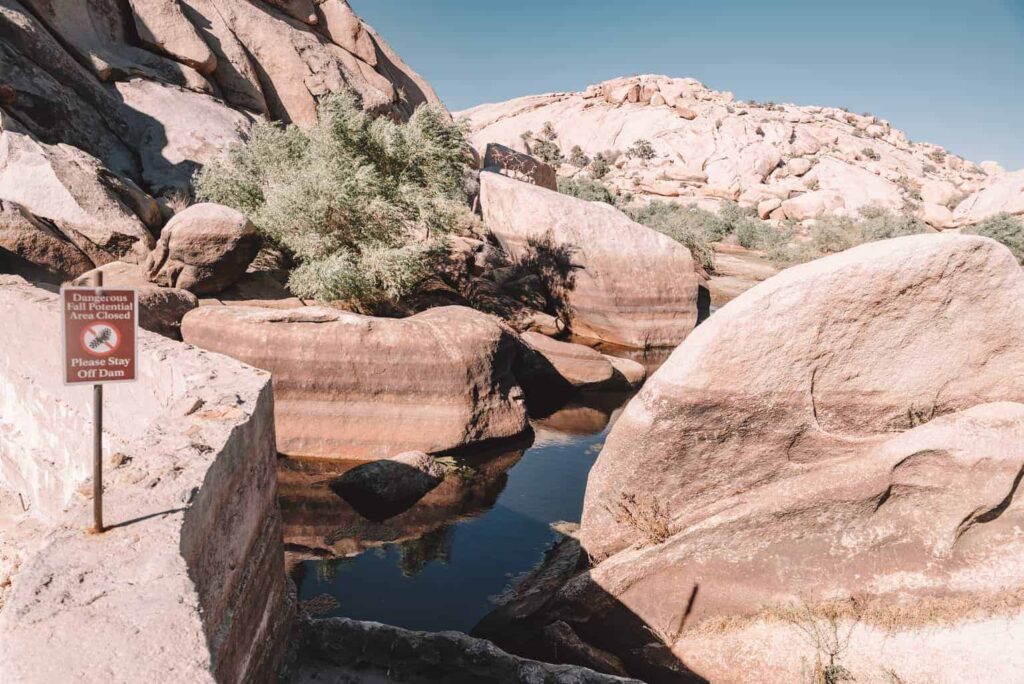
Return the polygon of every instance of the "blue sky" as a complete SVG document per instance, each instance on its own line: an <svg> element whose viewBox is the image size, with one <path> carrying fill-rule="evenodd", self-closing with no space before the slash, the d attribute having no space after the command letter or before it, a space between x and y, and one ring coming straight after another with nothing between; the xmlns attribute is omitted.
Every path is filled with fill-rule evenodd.
<svg viewBox="0 0 1024 684"><path fill-rule="evenodd" d="M1024 168L1024 0L475 0L350 0L355 10L381 33L410 65L429 80L452 111L540 92L581 89L590 83L633 73L662 73L676 77L691 76L718 90L731 90L740 99L840 106L886 118L916 141L931 141L976 162L992 158L1010 169Z"/></svg>

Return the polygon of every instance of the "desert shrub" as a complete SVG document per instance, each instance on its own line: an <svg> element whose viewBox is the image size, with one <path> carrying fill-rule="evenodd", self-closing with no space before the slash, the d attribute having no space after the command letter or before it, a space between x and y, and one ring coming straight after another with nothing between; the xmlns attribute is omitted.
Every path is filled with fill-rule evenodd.
<svg viewBox="0 0 1024 684"><path fill-rule="evenodd" d="M780 266L787 266L812 260L848 249L864 243L921 233L929 232L928 226L915 217L907 214L899 214L875 207L866 207L861 209L859 217L841 216L827 216L818 220L810 230L809 241L795 244L778 244L768 249L770 259Z"/></svg>
<svg viewBox="0 0 1024 684"><path fill-rule="evenodd" d="M547 121L543 123L541 135L542 133L543 138L549 141L553 141L558 137L556 132L551 121Z"/></svg>
<svg viewBox="0 0 1024 684"><path fill-rule="evenodd" d="M591 159L585 154L578 144L572 148L568 159L569 163L580 168L585 168L591 164Z"/></svg>
<svg viewBox="0 0 1024 684"><path fill-rule="evenodd" d="M673 203L655 200L643 207L632 209L627 212L633 220L664 234L687 247L695 260L708 270L714 270L714 252L710 243L723 237L728 229L726 222L716 215L693 206L686 207Z"/></svg>
<svg viewBox="0 0 1024 684"><path fill-rule="evenodd" d="M921 183L906 176L901 176L896 182L908 195L912 199L918 201L922 200L921 192L922 188Z"/></svg>
<svg viewBox="0 0 1024 684"><path fill-rule="evenodd" d="M590 174L593 178L598 179L603 178L611 170L612 166L622 154L616 150L607 150L596 154L589 167Z"/></svg>
<svg viewBox="0 0 1024 684"><path fill-rule="evenodd" d="M604 202L614 206L616 202L616 197L607 187L598 181L581 176L576 178L558 178L558 188L561 193L589 201Z"/></svg>
<svg viewBox="0 0 1024 684"><path fill-rule="evenodd" d="M286 250L298 264L288 283L298 296L347 303L356 309L370 311L412 293L431 272L433 261L442 249L445 233L474 229L477 220L466 206L467 146L462 125L451 122L440 107L419 107L406 125L365 114L351 93L326 96L318 107L318 122L307 130L265 122L256 123L244 144L231 149L225 158L206 166L196 177L196 194L200 199L228 205L247 214L266 241Z"/></svg>
<svg viewBox="0 0 1024 684"><path fill-rule="evenodd" d="M1024 266L1024 220L1006 213L1002 213L991 217L965 230L965 232L991 238L1005 245L1010 250L1020 263Z"/></svg>
<svg viewBox="0 0 1024 684"><path fill-rule="evenodd" d="M656 152L651 142L645 139L637 139L627 151L626 155L632 158L637 158L648 161L654 159Z"/></svg>
<svg viewBox="0 0 1024 684"><path fill-rule="evenodd" d="M936 149L929 153L928 156L934 161L940 164L944 162L947 156L946 152L942 150Z"/></svg>
<svg viewBox="0 0 1024 684"><path fill-rule="evenodd" d="M862 151L863 156L868 159L873 161L877 161L881 159L880 154L872 148L868 147L864 147Z"/></svg>
<svg viewBox="0 0 1024 684"><path fill-rule="evenodd" d="M546 140L535 141L529 148L531 154L536 157L549 164L557 166L563 162L564 158L560 148L554 141Z"/></svg>

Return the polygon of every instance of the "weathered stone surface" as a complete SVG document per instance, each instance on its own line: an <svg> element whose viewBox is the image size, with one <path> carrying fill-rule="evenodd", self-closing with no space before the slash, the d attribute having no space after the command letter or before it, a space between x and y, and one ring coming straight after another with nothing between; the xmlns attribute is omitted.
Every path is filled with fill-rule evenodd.
<svg viewBox="0 0 1024 684"><path fill-rule="evenodd" d="M36 218L17 204L0 200L0 249L4 249L16 256L28 267L34 267L48 280L62 281L76 276L92 268L92 262L59 231Z"/></svg>
<svg viewBox="0 0 1024 684"><path fill-rule="evenodd" d="M484 169L551 190L557 191L557 177L554 169L548 164L529 155L498 144L487 144L484 162Z"/></svg>
<svg viewBox="0 0 1024 684"><path fill-rule="evenodd" d="M18 0L7 0L0 9L0 80L8 91L0 100L4 109L44 143L53 144L61 142L76 146L98 158L114 172L131 176L137 172L137 165L130 150L124 141L128 140L127 130L118 119L119 102L82 66L57 41Z"/></svg>
<svg viewBox="0 0 1024 684"><path fill-rule="evenodd" d="M611 382L616 372L610 361L597 351L583 345L559 341L536 332L526 332L521 335L523 342L550 362L554 369L575 388L580 389L596 388Z"/></svg>
<svg viewBox="0 0 1024 684"><path fill-rule="evenodd" d="M174 216L164 228L157 244L146 260L145 267L149 279L158 285L186 289L197 294L216 293L222 291L240 278L259 251L258 237L253 226L245 216L236 210L218 204L204 203L191 206Z"/></svg>
<svg viewBox="0 0 1024 684"><path fill-rule="evenodd" d="M182 11L191 22L215 55L217 62L212 78L218 85L225 100L234 106L262 114L268 113L268 107L255 65L245 47L232 30L231 25L218 10L213 0L179 0Z"/></svg>
<svg viewBox="0 0 1024 684"><path fill-rule="evenodd" d="M346 0L326 0L318 4L317 9L323 26L332 41L371 66L376 66L378 61L376 45L373 38L358 16L354 12Z"/></svg>
<svg viewBox="0 0 1024 684"><path fill-rule="evenodd" d="M685 247L664 235L633 222L615 208L601 203L588 202L516 181L497 174L485 172L481 174L481 197L484 221L506 250L517 256L527 254L539 242L549 241L553 248L570 251L572 262L580 267L575 273L573 287L565 295L571 310L571 327L575 334L635 347L675 345L687 336L696 322L697 279L691 255Z"/></svg>
<svg viewBox="0 0 1024 684"><path fill-rule="evenodd" d="M831 214L844 207L844 200L840 192L820 190L806 193L785 201L780 205L787 218L798 221L820 218L826 214Z"/></svg>
<svg viewBox="0 0 1024 684"><path fill-rule="evenodd" d="M709 319L679 348L626 409L590 474L582 530L587 551L601 558L639 540L637 531L615 520L614 508L621 494L639 493L663 504L675 529L712 517L731 493L748 493L828 457L838 458L894 431L905 430L925 418L961 410L986 401L1024 400L1024 351L1018 343L1024 333L1024 275L1008 250L992 240L947 234L916 236L870 244L786 271L740 296Z"/></svg>
<svg viewBox="0 0 1024 684"><path fill-rule="evenodd" d="M80 61L88 65L102 81L115 81L139 76L204 92L212 92L212 87L200 73L186 65L131 45L127 35L126 17L118 0L91 0L85 3L75 0L24 0L45 24L75 52ZM141 0L148 3L154 0Z"/></svg>
<svg viewBox="0 0 1024 684"><path fill-rule="evenodd" d="M615 373L610 386L628 389L635 389L642 385L647 376L647 370L641 363L625 358L608 355L604 355L605 359L611 364Z"/></svg>
<svg viewBox="0 0 1024 684"><path fill-rule="evenodd" d="M83 274L73 281L73 285L94 286L96 272L102 272L104 286L128 287L136 289L138 294L139 316L139 324L141 328L180 341L180 323L186 313L200 305L196 296L187 290L155 286L148 279L140 265L121 262L111 262Z"/></svg>
<svg viewBox="0 0 1024 684"><path fill-rule="evenodd" d="M203 74L209 76L217 66L217 58L199 35L193 25L185 16L177 0L169 2L161 0L129 0L132 12L133 23L140 41L151 48L189 66Z"/></svg>
<svg viewBox="0 0 1024 684"><path fill-rule="evenodd" d="M458 632L415 632L385 625L339 618L313 620L303 625L310 656L321 663L344 667L356 666L364 668L387 670L389 676L396 675L404 678L425 677L455 684L519 684L523 682L542 684L639 684L638 680L621 678L570 665L553 665L516 657L502 651L489 642L473 638ZM300 673L293 681L298 684L315 681L311 674ZM373 675L363 670L361 677Z"/></svg>
<svg viewBox="0 0 1024 684"><path fill-rule="evenodd" d="M202 165L219 157L230 147L241 143L252 122L247 116L232 109L211 96L143 79L117 83L116 87L125 104L123 117L133 132L142 164L142 177L154 194L167 194L174 191L187 193L195 173Z"/></svg>
<svg viewBox="0 0 1024 684"><path fill-rule="evenodd" d="M153 245L153 237L139 216L153 220L160 214L155 202L128 180L116 176L85 152L68 145L47 145L40 142L0 111L0 199L18 204L36 216L48 219L96 265L119 258L141 260Z"/></svg>
<svg viewBox="0 0 1024 684"><path fill-rule="evenodd" d="M522 392L511 373L517 345L511 333L490 316L461 307L441 307L404 319L379 319L317 306L288 311L225 306L200 308L187 315L181 327L185 341L210 350L225 353L273 373L279 450L286 455L374 460L407 451L438 452L493 438L512 437L527 428Z"/></svg>
<svg viewBox="0 0 1024 684"><path fill-rule="evenodd" d="M126 682L174 680L196 682L269 680L282 656L293 610L285 579L276 492L276 458L270 380L266 373L142 332L139 342L139 382L119 385L106 393L104 445L107 453L125 456L107 469L104 511L109 530L101 536L83 533L91 522L92 503L83 496L92 469L89 389L62 385L58 297L9 277L0 277L0 313L10 324L0 334L0 486L20 492L25 503L47 527L38 547L21 564L0 613L0 680L7 682ZM25 329L35 330L39 336L32 346L21 343Z"/></svg>
<svg viewBox="0 0 1024 684"><path fill-rule="evenodd" d="M993 215L1005 212L1014 215L1024 215L1024 170L1003 175L997 178L988 186L963 200L956 208L955 215L956 220L962 224L973 224Z"/></svg>
<svg viewBox="0 0 1024 684"><path fill-rule="evenodd" d="M348 502L369 520L384 520L407 509L440 484L445 477L445 468L429 455L421 452L407 452L393 457L364 464L347 471L330 484L331 489Z"/></svg>

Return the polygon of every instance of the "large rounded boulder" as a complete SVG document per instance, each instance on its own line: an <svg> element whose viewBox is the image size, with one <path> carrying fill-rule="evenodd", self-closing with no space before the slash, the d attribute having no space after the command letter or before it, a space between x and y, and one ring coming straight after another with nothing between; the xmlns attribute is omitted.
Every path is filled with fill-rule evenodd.
<svg viewBox="0 0 1024 684"><path fill-rule="evenodd" d="M1024 272L1006 248L985 238L948 234L906 237L864 246L789 270L755 287L718 311L678 348L622 413L589 477L581 532L582 544L598 565L563 589L560 600L588 634L616 634L599 645L614 649L639 649L651 634L629 629L623 619L657 632L676 660L713 681L738 682L754 670L767 682L796 681L803 665L823 656L801 640L801 635L839 633L846 644L835 661L859 678L892 669L899 682L954 682L962 672L987 672L992 665L973 650L979 628L1000 643L1024 633L1019 587L1024 585L1024 510L1018 491L1024 465ZM927 656L940 648L948 659Z"/></svg>
<svg viewBox="0 0 1024 684"><path fill-rule="evenodd" d="M485 223L506 250L518 259L553 258L569 259L576 269L570 283L564 284L564 304L570 313L572 331L577 335L633 347L674 346L684 339L696 325L698 284L692 256L686 247L664 235L630 220L626 215L607 204L586 201L490 172L481 173L481 204Z"/></svg>
<svg viewBox="0 0 1024 684"><path fill-rule="evenodd" d="M245 215L231 208L211 203L203 203L189 207L173 217L164 228L154 249L146 259L145 266L149 279L160 286L185 289L197 294L214 294L226 289L241 277L258 252L260 244L255 229Z"/></svg>
<svg viewBox="0 0 1024 684"><path fill-rule="evenodd" d="M273 373L278 451L290 456L375 460L410 451L440 452L492 439L516 436L528 428L523 393L512 374L519 344L512 333L494 317L463 307L438 307L405 319L375 318L323 307L283 310L235 306L201 307L186 316L181 329L186 342L239 359Z"/></svg>

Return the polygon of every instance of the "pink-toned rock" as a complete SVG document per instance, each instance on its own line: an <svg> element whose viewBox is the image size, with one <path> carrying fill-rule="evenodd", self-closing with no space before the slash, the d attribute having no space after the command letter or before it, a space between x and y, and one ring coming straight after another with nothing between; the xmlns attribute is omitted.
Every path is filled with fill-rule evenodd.
<svg viewBox="0 0 1024 684"><path fill-rule="evenodd" d="M813 163L808 159L797 157L786 161L786 167L792 176L802 176L811 170Z"/></svg>
<svg viewBox="0 0 1024 684"><path fill-rule="evenodd" d="M921 198L923 202L944 206L947 206L958 194L957 188L951 183L947 181L937 180L930 180L923 183L921 187Z"/></svg>
<svg viewBox="0 0 1024 684"><path fill-rule="evenodd" d="M151 81L137 79L118 83L114 86L125 104L123 117L138 140L137 152L142 162L142 177L155 194L188 193L194 175L201 166L220 157L233 146L241 144L252 123L251 117L232 109L214 97Z"/></svg>
<svg viewBox="0 0 1024 684"><path fill-rule="evenodd" d="M1024 274L1008 250L991 239L946 234L914 236L870 244L788 270L749 291L721 309L679 348L626 410L591 473L583 521L583 540L591 553L602 556L621 550L638 539L636 530L616 521L608 508L621 492L644 494L664 503L677 529L713 515L728 492L756 491L759 483L785 476L799 463L815 463L824 458L838 459L893 431L905 430L929 418L991 401L1024 401L1024 349L1012 342L1024 333ZM682 451L682 444L695 435L724 435L727 441L701 440ZM736 473L724 478L718 464L735 463ZM713 479L692 480L695 469L715 474ZM724 376L733 379L724 392L720 383ZM642 461L635 447L644 444Z"/></svg>
<svg viewBox="0 0 1024 684"><path fill-rule="evenodd" d="M587 346L559 341L535 332L525 332L521 336L524 343L531 349L545 358L562 377L574 387L580 389L587 389L601 386L610 382L614 376L614 368L606 357Z"/></svg>
<svg viewBox="0 0 1024 684"><path fill-rule="evenodd" d="M377 66L377 57L376 46L372 37L346 0L326 0L318 5L317 9L322 19L322 24L333 42L352 53L371 66Z"/></svg>
<svg viewBox="0 0 1024 684"><path fill-rule="evenodd" d="M757 210L759 217L766 220L774 211L782 206L783 202L780 198L772 198L771 199L767 199L758 203Z"/></svg>
<svg viewBox="0 0 1024 684"><path fill-rule="evenodd" d="M144 329L175 340L181 340L180 325L185 314L199 306L199 302L196 296L187 290L155 286L148 280L144 271L140 265L117 261L108 263L84 273L72 281L75 286L94 286L96 273L102 273L104 286L133 288L137 291L139 310L139 326Z"/></svg>
<svg viewBox="0 0 1024 684"><path fill-rule="evenodd" d="M696 111L678 102L675 106L675 111L679 117L685 120L692 120L696 119L698 115Z"/></svg>
<svg viewBox="0 0 1024 684"><path fill-rule="evenodd" d="M259 249L259 242L254 227L244 215L234 209L211 203L192 205L173 217L164 228L156 246L145 262L145 269L150 280L160 286L182 288L197 294L218 293L238 280L255 257Z"/></svg>
<svg viewBox="0 0 1024 684"><path fill-rule="evenodd" d="M802 652L773 648L776 643L800 643L783 615L804 615L813 624L833 600L841 603L840 632L860 620L842 664L858 675L886 667L898 673L932 672L921 681L957 682L965 668L932 658L936 648L968 652L975 646L971 625L983 620L994 633L1024 634L1024 609L1014 597L1024 579L1023 510L1017 503L1017 484L1024 466L1024 282L1024 273L1008 250L992 240L950 233L909 237L869 244L782 272L719 310L679 347L623 411L589 476L580 540L598 565L569 582L549 608L553 616L570 615L590 633L616 635L601 644L622 655L647 627L686 623L686 630L661 631L673 657L716 681L737 682L735 652L768 683L798 680ZM894 658L882 640L902 654Z"/></svg>
<svg viewBox="0 0 1024 684"><path fill-rule="evenodd" d="M843 207L843 197L840 193L833 191L820 190L806 193L782 202L781 207L789 219L800 221L819 218L827 213L831 213L838 209Z"/></svg>
<svg viewBox="0 0 1024 684"><path fill-rule="evenodd" d="M129 0L136 32L141 42L208 76L216 69L217 59L215 55L199 35L191 22L186 18L178 2L165 2L158 0Z"/></svg>
<svg viewBox="0 0 1024 684"><path fill-rule="evenodd" d="M605 204L585 201L486 172L481 175L481 199L484 221L506 250L515 255L522 256L535 249L538 242L550 242L550 247L568 252L573 263L578 265L572 287L564 294L571 312L571 329L578 335L636 347L674 345L684 339L696 323L697 280L691 255L685 247L664 235L633 222L615 208Z"/></svg>
<svg viewBox="0 0 1024 684"><path fill-rule="evenodd" d="M955 224L952 212L946 206L925 202L921 207L919 214L920 219L930 226L940 230L948 228L952 228Z"/></svg>
<svg viewBox="0 0 1024 684"><path fill-rule="evenodd" d="M291 456L373 460L408 451L440 452L490 439L512 437L526 430L527 422L522 393L511 372L518 348L513 334L493 317L462 307L438 307L405 319L374 318L322 307L282 310L229 306L210 306L197 309L186 316L181 327L185 341L273 372L278 451Z"/></svg>
<svg viewBox="0 0 1024 684"><path fill-rule="evenodd" d="M318 16L312 0L258 0L278 9L289 16L307 24L316 24L318 21Z"/></svg>
<svg viewBox="0 0 1024 684"><path fill-rule="evenodd" d="M17 257L30 270L37 270L46 279L60 281L71 278L91 269L93 265L86 255L57 230L41 221L15 203L0 201L0 250L6 250ZM22 273L27 276L35 275L31 273Z"/></svg>
<svg viewBox="0 0 1024 684"><path fill-rule="evenodd" d="M557 176L555 170L548 164L530 155L519 152L503 145L491 143L487 145L483 165L485 170L501 174L517 180L533 184L550 190L557 191Z"/></svg>
<svg viewBox="0 0 1024 684"><path fill-rule="evenodd" d="M96 265L120 258L136 261L143 259L153 245L153 237L143 219L158 225L159 208L153 200L127 179L120 178L101 165L98 160L79 149L66 145L48 145L39 141L0 110L0 199L17 204L35 216L49 220L60 232Z"/></svg>
<svg viewBox="0 0 1024 684"><path fill-rule="evenodd" d="M973 224L981 221L993 215L1004 212L1013 215L1024 215L1024 170L1012 173L1006 174L993 181L990 185L966 198L956 208L955 217L959 224Z"/></svg>

